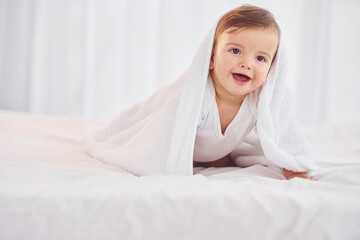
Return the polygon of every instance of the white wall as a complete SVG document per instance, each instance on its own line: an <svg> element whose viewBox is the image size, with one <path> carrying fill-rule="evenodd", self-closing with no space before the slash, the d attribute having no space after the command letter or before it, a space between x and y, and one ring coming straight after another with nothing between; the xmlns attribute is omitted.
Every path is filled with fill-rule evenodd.
<svg viewBox="0 0 360 240"><path fill-rule="evenodd" d="M68 1L58 0L0 0L0 109L55 115L68 115L82 117L86 119L108 122L122 110L147 97L157 89L166 84L175 80L189 65L202 38L216 20L225 12L242 4L242 1L226 0L221 1L213 0L169 0L105 0L101 1L91 0ZM359 78L355 72L359 65L360 11L360 1L354 0L262 0L246 2L272 10L280 25L289 56L289 83L296 95L296 108L299 121L304 124L335 124L345 122L360 122L359 93Z"/></svg>
<svg viewBox="0 0 360 240"><path fill-rule="evenodd" d="M356 0L334 0L331 10L329 42L328 69L328 80L325 84L327 85L327 102L326 117L327 121L334 124L338 122L360 122L360 75L358 71L360 70L360 1Z"/></svg>

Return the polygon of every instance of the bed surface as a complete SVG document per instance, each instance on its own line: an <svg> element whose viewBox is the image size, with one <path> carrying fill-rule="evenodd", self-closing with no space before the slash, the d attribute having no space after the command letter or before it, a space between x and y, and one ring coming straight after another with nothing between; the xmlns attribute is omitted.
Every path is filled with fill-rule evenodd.
<svg viewBox="0 0 360 240"><path fill-rule="evenodd" d="M246 168L233 167L221 168L194 168L194 176L168 176L136 177L119 168L108 165L90 157L86 152L82 144L82 135L85 131L102 126L98 123L88 122L76 118L43 116L16 112L0 111L0 227L0 239L182 239L356 239L360 239L360 124L350 124L338 126L304 126L304 132L313 145L315 152L315 159L320 168L310 174L317 181L295 178L287 181L279 169L257 165Z"/></svg>

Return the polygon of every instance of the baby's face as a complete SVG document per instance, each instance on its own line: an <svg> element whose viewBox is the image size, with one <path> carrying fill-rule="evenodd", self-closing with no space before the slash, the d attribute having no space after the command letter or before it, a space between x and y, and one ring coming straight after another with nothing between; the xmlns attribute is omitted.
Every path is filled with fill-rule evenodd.
<svg viewBox="0 0 360 240"><path fill-rule="evenodd" d="M278 35L276 31L269 29L249 29L245 28L239 29L232 33L228 33L235 28L229 28L220 35L218 39L216 48L213 52L209 67L216 92L220 91L229 97L234 99L239 98L243 99L247 94L261 86L265 81L278 46Z"/></svg>

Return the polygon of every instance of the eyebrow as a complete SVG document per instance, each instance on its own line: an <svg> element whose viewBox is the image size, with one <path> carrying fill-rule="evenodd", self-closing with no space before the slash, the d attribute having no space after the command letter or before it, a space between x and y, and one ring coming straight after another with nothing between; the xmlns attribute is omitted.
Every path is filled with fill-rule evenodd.
<svg viewBox="0 0 360 240"><path fill-rule="evenodd" d="M225 44L225 46L230 45L237 45L235 46L243 47L243 45L236 43L230 43L232 42ZM263 51L257 51L260 53L266 55L271 59L272 59L271 55Z"/></svg>

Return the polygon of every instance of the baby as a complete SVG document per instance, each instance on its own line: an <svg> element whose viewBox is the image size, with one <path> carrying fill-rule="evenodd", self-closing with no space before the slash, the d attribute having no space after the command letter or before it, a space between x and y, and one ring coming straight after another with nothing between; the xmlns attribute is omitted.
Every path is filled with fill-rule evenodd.
<svg viewBox="0 0 360 240"><path fill-rule="evenodd" d="M286 178L300 177L307 178L307 171L317 168L310 155L311 150L306 140L300 133L292 112L289 108L291 99L286 85L284 71L286 67L281 44L279 27L269 11L253 6L243 6L226 13L210 30L203 40L189 68L174 82L160 89L147 99L123 111L105 127L87 133L84 139L85 146L90 155L102 161L122 168L138 176L163 175L193 175L193 166L220 167L234 165L234 161L250 152L240 153L239 148L252 129L256 130L265 158L255 156L254 161L268 160L269 164L292 170L283 170Z"/></svg>
<svg viewBox="0 0 360 240"><path fill-rule="evenodd" d="M249 5L245 5L230 11L221 18L217 26L209 68L209 74L202 108L196 135L194 154L194 166L213 167L224 167L233 164L230 154L244 139L255 125L256 121L256 106L257 96L255 92L265 82L278 48L280 36L280 28L270 12L264 9ZM308 178L307 172L295 172L283 169L286 179L290 179L295 177Z"/></svg>

